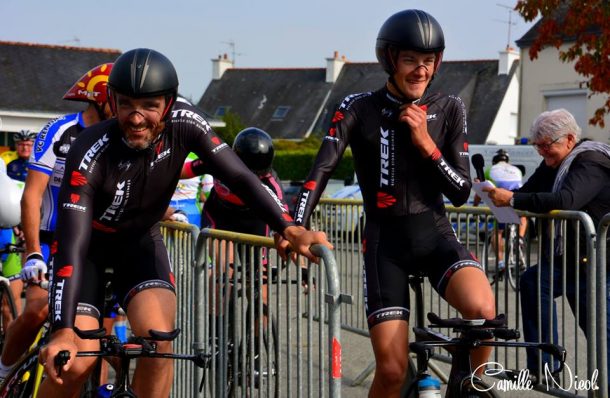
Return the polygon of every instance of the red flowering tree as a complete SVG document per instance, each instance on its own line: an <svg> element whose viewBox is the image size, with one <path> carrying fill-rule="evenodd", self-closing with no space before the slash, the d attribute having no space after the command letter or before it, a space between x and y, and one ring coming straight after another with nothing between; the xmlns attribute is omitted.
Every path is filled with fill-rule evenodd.
<svg viewBox="0 0 610 398"><path fill-rule="evenodd" d="M589 123L604 128L604 115L610 112L610 0L518 0L515 10L527 21L532 21L540 15L542 16L536 37L529 51L530 57L533 61L544 47L553 46L559 50L559 60L565 62L575 61L575 71L586 78L581 84L588 88L592 94L608 94L605 104L595 112ZM567 49L560 50L560 46L565 43L570 45Z"/></svg>

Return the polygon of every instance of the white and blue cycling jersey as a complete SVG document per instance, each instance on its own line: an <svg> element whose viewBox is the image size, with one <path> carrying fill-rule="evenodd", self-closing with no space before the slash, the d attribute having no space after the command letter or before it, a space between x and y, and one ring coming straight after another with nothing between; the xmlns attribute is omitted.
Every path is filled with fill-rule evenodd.
<svg viewBox="0 0 610 398"><path fill-rule="evenodd" d="M29 169L49 175L49 181L43 196L41 210L41 222L40 227L41 231L54 231L57 214L57 197L64 174L66 156L71 145L78 135L85 127L82 115L82 111L78 113L65 115L51 121L41 130L36 139L30 160Z"/></svg>
<svg viewBox="0 0 610 398"><path fill-rule="evenodd" d="M523 174L519 168L511 164L502 161L492 166L488 174L487 179L493 181L496 187L511 190L519 189L522 185Z"/></svg>

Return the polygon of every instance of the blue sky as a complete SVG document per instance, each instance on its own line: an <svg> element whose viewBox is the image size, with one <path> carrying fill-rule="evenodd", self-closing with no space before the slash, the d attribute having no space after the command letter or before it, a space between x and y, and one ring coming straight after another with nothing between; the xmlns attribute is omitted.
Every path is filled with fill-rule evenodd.
<svg viewBox="0 0 610 398"><path fill-rule="evenodd" d="M150 47L162 52L173 61L180 79L180 92L197 102L211 80L211 59L223 53L231 54L230 41L235 43L236 67L325 67L325 59L336 50L352 62L375 62L374 45L378 30L387 17L402 9L419 8L431 13L443 26L446 42L445 60L495 59L508 42L508 10L497 3L513 7L517 0L310 0L297 2L290 0L177 0L171 1L107 0L99 2L70 0L50 1L20 0L1 0L0 5L0 40L119 49L123 51L138 47ZM531 27L532 23L525 23L517 13L512 12L511 45Z"/></svg>

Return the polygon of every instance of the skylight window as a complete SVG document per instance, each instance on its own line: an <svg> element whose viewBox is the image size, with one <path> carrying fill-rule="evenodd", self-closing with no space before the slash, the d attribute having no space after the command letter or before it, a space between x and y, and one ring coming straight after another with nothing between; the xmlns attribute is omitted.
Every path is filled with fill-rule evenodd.
<svg viewBox="0 0 610 398"><path fill-rule="evenodd" d="M290 107L288 106L278 106L275 111L271 118L274 120L281 120L285 118L290 109Z"/></svg>

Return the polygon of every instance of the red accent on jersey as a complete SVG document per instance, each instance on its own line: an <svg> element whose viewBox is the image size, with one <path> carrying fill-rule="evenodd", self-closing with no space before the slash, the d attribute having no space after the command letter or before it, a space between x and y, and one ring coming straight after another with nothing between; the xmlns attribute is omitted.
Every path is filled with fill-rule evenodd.
<svg viewBox="0 0 610 398"><path fill-rule="evenodd" d="M423 111L427 111L428 108L427 105L421 105L419 106Z"/></svg>
<svg viewBox="0 0 610 398"><path fill-rule="evenodd" d="M62 267L57 271L57 276L64 278L69 278L72 276L73 270L73 266L71 265L66 265Z"/></svg>
<svg viewBox="0 0 610 398"><path fill-rule="evenodd" d="M70 201L74 204L78 203L78 202L80 199L80 195L78 194L72 193L70 196Z"/></svg>
<svg viewBox="0 0 610 398"><path fill-rule="evenodd" d="M52 244L50 248L50 254L53 255L57 253L57 249L58 245L56 239Z"/></svg>
<svg viewBox="0 0 610 398"><path fill-rule="evenodd" d="M155 152L156 150L156 155L158 155L162 152L163 146L163 142L162 140L156 145Z"/></svg>
<svg viewBox="0 0 610 398"><path fill-rule="evenodd" d="M336 135L336 128L333 127L329 129L329 134L332 138L333 137Z"/></svg>
<svg viewBox="0 0 610 398"><path fill-rule="evenodd" d="M219 145L221 144L221 140L217 137L212 137L211 140L214 145Z"/></svg>
<svg viewBox="0 0 610 398"><path fill-rule="evenodd" d="M104 232L113 233L117 231L115 228L109 227L104 225L98 221L93 220L95 221L92 222L92 227L97 230Z"/></svg>
<svg viewBox="0 0 610 398"><path fill-rule="evenodd" d="M377 207L380 208L385 208L390 207L394 205L396 201L396 198L389 194L382 192L377 192Z"/></svg>
<svg viewBox="0 0 610 398"><path fill-rule="evenodd" d="M71 176L70 183L71 186L82 186L86 184L87 180L85 176L79 172L77 171L73 171Z"/></svg>
<svg viewBox="0 0 610 398"><path fill-rule="evenodd" d="M284 220L291 222L294 222L293 218L290 215L286 213L285 212L282 216Z"/></svg>
<svg viewBox="0 0 610 398"><path fill-rule="evenodd" d="M342 112L338 111L336 111L331 121L333 123L335 123L344 119L344 115Z"/></svg>
<svg viewBox="0 0 610 398"><path fill-rule="evenodd" d="M176 286L175 281L175 277L173 272L170 272L169 276L170 282L175 289Z"/></svg>
<svg viewBox="0 0 610 398"><path fill-rule="evenodd" d="M315 181L308 181L302 185L306 189L311 191L315 189L317 184Z"/></svg>
<svg viewBox="0 0 610 398"><path fill-rule="evenodd" d="M464 147L464 151L466 151L467 153L468 149L468 143L466 142L464 142L463 147Z"/></svg>

